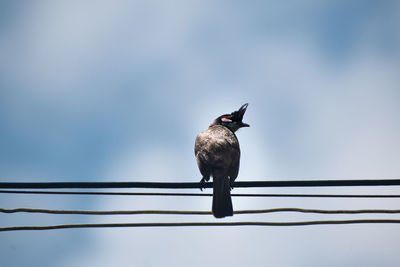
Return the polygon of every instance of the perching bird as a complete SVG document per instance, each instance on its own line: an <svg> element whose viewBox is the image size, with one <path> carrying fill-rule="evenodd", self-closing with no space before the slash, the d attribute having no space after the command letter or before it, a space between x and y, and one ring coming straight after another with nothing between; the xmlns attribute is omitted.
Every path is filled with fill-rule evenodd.
<svg viewBox="0 0 400 267"><path fill-rule="evenodd" d="M230 191L234 181L238 176L240 157L240 149L238 140L235 133L240 127L249 127L249 125L242 122L243 117L248 105L246 102L238 111L223 115L214 120L209 126L207 130L198 134L195 144L195 153L199 169L203 177L200 182L203 184L210 179L210 175L213 177L213 198L212 209L213 215L217 218L221 218L233 215L232 201Z"/></svg>

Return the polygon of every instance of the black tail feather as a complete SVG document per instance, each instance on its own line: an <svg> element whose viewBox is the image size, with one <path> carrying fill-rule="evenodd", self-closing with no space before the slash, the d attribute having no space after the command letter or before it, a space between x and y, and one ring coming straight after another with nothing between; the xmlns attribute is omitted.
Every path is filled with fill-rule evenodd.
<svg viewBox="0 0 400 267"><path fill-rule="evenodd" d="M212 209L213 215L217 218L223 218L227 216L233 216L233 210L231 197L230 190L230 185L229 178L227 177L213 177L213 200Z"/></svg>

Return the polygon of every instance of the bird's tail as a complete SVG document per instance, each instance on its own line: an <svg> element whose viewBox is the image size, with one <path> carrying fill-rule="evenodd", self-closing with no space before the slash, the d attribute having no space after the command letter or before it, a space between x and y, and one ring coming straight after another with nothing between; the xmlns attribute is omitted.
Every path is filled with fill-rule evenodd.
<svg viewBox="0 0 400 267"><path fill-rule="evenodd" d="M227 177L213 177L213 196L212 211L213 215L217 218L222 218L228 216L233 216L233 210L231 197L230 190L230 185L229 178Z"/></svg>

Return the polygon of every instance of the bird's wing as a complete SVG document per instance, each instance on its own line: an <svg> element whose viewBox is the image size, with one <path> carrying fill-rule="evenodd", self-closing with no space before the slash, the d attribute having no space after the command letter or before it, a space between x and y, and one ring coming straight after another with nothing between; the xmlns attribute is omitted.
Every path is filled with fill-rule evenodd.
<svg viewBox="0 0 400 267"><path fill-rule="evenodd" d="M237 178L239 170L240 162L240 151L239 147L232 147L232 153L231 151L232 159L231 166L229 170L229 176L232 184L236 178Z"/></svg>
<svg viewBox="0 0 400 267"><path fill-rule="evenodd" d="M223 169L227 176L228 176L232 165L236 164L240 157L240 153L239 146L236 136L229 130L225 127L221 126L213 126L208 129L197 136L196 140L195 149L196 157L200 160L202 164L212 169L218 168Z"/></svg>

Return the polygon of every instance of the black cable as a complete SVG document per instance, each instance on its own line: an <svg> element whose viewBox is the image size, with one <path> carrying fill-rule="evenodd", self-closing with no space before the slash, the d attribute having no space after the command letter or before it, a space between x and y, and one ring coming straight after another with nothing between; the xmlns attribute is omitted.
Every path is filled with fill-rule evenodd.
<svg viewBox="0 0 400 267"><path fill-rule="evenodd" d="M64 210L44 209L24 208L8 209L0 208L0 213L19 213L23 212L28 213L36 213L59 214L68 214L91 215L127 215L150 214L159 214L182 215L212 215L211 211L188 211L166 210L111 210L107 211L85 210ZM324 214L396 214L400 213L400 209L376 209L342 210L309 209L299 208L273 208L269 209L241 210L234 211L234 214L255 214L266 213L289 212L311 213Z"/></svg>
<svg viewBox="0 0 400 267"><path fill-rule="evenodd" d="M0 190L0 194L39 194L62 195L106 195L129 196L188 196L201 197L205 196L208 197L213 195L209 193L178 193L156 192L99 192L77 191L50 191L28 190ZM233 192L232 197L291 197L314 198L400 198L400 195L392 194L384 195L386 194L251 194L253 193L245 194L234 194Z"/></svg>
<svg viewBox="0 0 400 267"><path fill-rule="evenodd" d="M194 222L162 223L112 223L90 224L64 224L58 225L36 226L22 226L0 227L0 232L28 230L49 230L60 229L83 228L105 228L128 227L178 227L209 226L297 226L320 225L330 225L353 224L399 224L400 220L394 219L359 219L357 220L332 220L310 221L279 222Z"/></svg>
<svg viewBox="0 0 400 267"><path fill-rule="evenodd" d="M1 193L10 194L40 194L63 195L108 195L131 196L206 196L208 197L213 195L209 193L177 193L155 192L99 192L77 191L49 191L29 190L0 190L0 195Z"/></svg>
<svg viewBox="0 0 400 267"><path fill-rule="evenodd" d="M0 189L10 189L15 188L19 189L26 188L24 189L32 188L40 189L63 188L160 188L177 189L200 188L201 185L204 188L212 188L212 183L208 182L204 184L196 183L181 183L151 182L35 182L37 183L29 182L0 182ZM372 179L366 180L358 179L356 180L311 180L277 181L251 181L235 182L233 187L320 187L343 186L394 186L400 185L400 179Z"/></svg>

